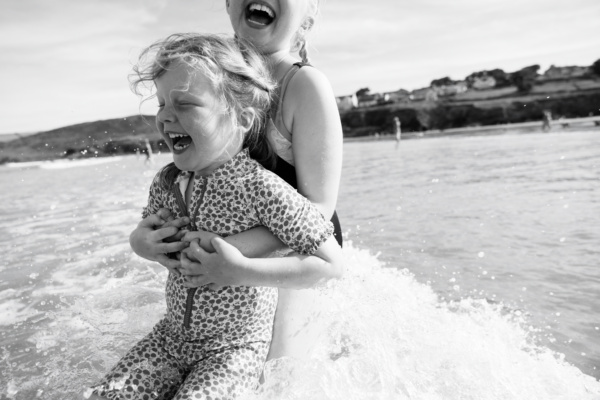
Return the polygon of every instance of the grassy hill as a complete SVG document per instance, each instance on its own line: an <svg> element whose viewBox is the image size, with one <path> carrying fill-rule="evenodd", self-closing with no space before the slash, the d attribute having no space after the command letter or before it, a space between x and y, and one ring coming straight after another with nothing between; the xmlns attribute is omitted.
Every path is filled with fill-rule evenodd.
<svg viewBox="0 0 600 400"><path fill-rule="evenodd" d="M0 143L0 163L23 161L50 160L60 158L79 158L105 156L117 154L132 153L136 151L145 152L145 138L149 139L154 149L165 147L155 127L155 116L130 116L130 117L98 121L73 125L48 131L21 137L7 142Z"/></svg>

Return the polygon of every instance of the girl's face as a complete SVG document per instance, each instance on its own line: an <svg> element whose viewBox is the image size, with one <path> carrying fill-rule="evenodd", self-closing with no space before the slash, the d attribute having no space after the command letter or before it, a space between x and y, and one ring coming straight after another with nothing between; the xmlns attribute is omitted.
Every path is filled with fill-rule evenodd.
<svg viewBox="0 0 600 400"><path fill-rule="evenodd" d="M171 68L161 75L155 82L159 107L156 122L159 131L173 153L174 163L182 171L193 171L200 175L208 175L215 169L226 162L241 150L241 140L232 140L233 130L232 124L213 88L208 78L202 73L181 62L174 62Z"/></svg>
<svg viewBox="0 0 600 400"><path fill-rule="evenodd" d="M309 0L226 0L226 5L232 26L236 34L240 37L250 41L264 54L270 54L284 50L288 53L292 43L292 39L306 19L309 9Z"/></svg>

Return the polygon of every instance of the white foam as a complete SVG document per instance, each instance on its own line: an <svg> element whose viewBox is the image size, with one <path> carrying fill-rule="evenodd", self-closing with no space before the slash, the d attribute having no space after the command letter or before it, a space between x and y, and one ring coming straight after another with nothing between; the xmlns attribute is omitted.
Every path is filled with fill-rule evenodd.
<svg viewBox="0 0 600 400"><path fill-rule="evenodd" d="M62 169L78 167L82 167L102 164L121 160L124 157L118 156L111 157L103 157L72 160L56 160L42 161L20 162L12 162L4 164L7 168L29 168L52 169Z"/></svg>
<svg viewBox="0 0 600 400"><path fill-rule="evenodd" d="M24 301L14 298L16 293L15 289L7 289L0 292L0 326L10 326L24 321L28 318L37 314L37 311Z"/></svg>
<svg viewBox="0 0 600 400"><path fill-rule="evenodd" d="M500 307L485 302L466 299L456 303L446 303L439 300L430 287L417 282L410 273L386 266L367 252L346 242L344 250L347 272L342 280L320 288L301 291L304 307L297 320L309 327L296 332L293 339L296 357L271 360L266 367L265 382L249 399L428 399L435 400L490 399L598 400L600 394L600 383L568 364L558 355L532 341L522 315L503 312ZM47 396L73 394L100 378L127 350L149 331L165 312L164 287L166 273L163 267L124 252L122 259L105 264L83 258L72 261L52 274L52 284L37 288L31 295L36 299L61 296L37 323L39 327L29 338L32 348L31 365L21 363L31 374L43 372L46 383L15 377L10 390L31 394L42 387ZM6 298L16 295L8 292Z"/></svg>

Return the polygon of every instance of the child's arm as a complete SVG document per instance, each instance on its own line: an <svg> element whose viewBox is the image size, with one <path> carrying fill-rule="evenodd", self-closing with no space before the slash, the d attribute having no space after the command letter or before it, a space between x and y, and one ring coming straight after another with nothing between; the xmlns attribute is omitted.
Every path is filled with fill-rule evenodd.
<svg viewBox="0 0 600 400"><path fill-rule="evenodd" d="M245 256L252 258L269 256L276 252L284 250L288 247L265 227L260 226L255 228L224 238L226 242L233 246ZM180 239L187 244L195 239L199 240L203 249L209 252L215 251L211 240L215 237L220 237L216 234L204 231L189 231Z"/></svg>
<svg viewBox="0 0 600 400"><path fill-rule="evenodd" d="M205 251L196 240L191 241L189 248L182 252L181 265L181 273L187 276L187 287L196 287L206 285L213 290L217 290L223 286L264 286L297 289L311 287L320 282L341 277L343 269L341 249L332 235L326 241L322 243L315 253L310 256L295 253L287 257L267 258L248 258L233 246L218 237L212 238L211 243L216 252L212 253Z"/></svg>
<svg viewBox="0 0 600 400"><path fill-rule="evenodd" d="M253 178L246 181L245 191L249 197L245 200L253 206L259 221L298 254L282 258L250 259L220 238L213 238L209 240L217 252L207 253L206 247L194 240L182 254L181 265L181 274L196 277L187 279L190 287L208 284L214 287L229 285L273 286L287 288L302 288L309 287L322 280L338 277L341 273L341 249L332 235L333 226L313 204L278 177L271 173L259 171Z"/></svg>
<svg viewBox="0 0 600 400"><path fill-rule="evenodd" d="M290 81L284 100L283 107L284 122L293 134L292 145L295 162L298 191L312 202L326 218L331 218L335 209L341 176L342 162L343 136L340 118L333 91L329 82L325 75L316 68L308 67L302 67Z"/></svg>

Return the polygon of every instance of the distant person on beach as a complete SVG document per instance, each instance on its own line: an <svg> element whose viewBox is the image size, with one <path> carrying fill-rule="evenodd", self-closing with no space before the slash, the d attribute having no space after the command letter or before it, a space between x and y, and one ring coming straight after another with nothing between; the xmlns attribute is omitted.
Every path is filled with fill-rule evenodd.
<svg viewBox="0 0 600 400"><path fill-rule="evenodd" d="M397 148L401 140L401 124L400 120L396 115L394 118L394 128L396 143L396 148Z"/></svg>
<svg viewBox="0 0 600 400"><path fill-rule="evenodd" d="M146 156L145 163L153 163L153 153L151 145L149 140L145 138Z"/></svg>
<svg viewBox="0 0 600 400"><path fill-rule="evenodd" d="M93 390L93 398L124 399L235 399L257 386L269 348L277 299L277 287L306 287L341 274L341 249L333 235L333 226L320 210L278 176L262 167L254 157L267 163L272 156L263 129L275 86L261 57L243 40L214 35L180 34L155 43L144 51L136 68L135 89L154 81L158 103L157 127L172 152L174 161L161 169L152 182L148 203L142 216L156 215L161 208L170 210L174 217L188 220L190 231L203 230L202 240L192 239L189 247L181 251L179 267L170 271L166 286L167 314L152 331L128 352ZM292 256L273 258L248 258L221 239L259 226L267 228L286 246L296 252ZM210 262L213 258L226 260L216 267ZM244 265L244 269L228 267Z"/></svg>
<svg viewBox="0 0 600 400"><path fill-rule="evenodd" d="M236 35L251 42L267 59L273 77L278 83L278 92L272 105L266 129L266 133L277 155L275 164L270 169L294 187L317 207L321 213L334 223L336 240L342 245L342 231L335 210L341 174L343 137L339 113L332 89L327 77L309 64L307 37L315 22L319 8L319 0L303 0L272 2L250 3L239 0L226 0L226 9ZM161 209L157 215L152 215L141 223L139 229L132 234L131 245L138 255L159 262L167 268L176 268L178 261L167 258L166 253L177 250L182 246L178 236L172 236L177 228L183 228L185 220L173 218L169 210ZM280 289L273 343L269 359L292 354L292 336L296 336L298 327L290 323L288 310L301 306L295 291ZM248 257L265 256L280 248L282 243L265 228L257 228L226 238L228 242L234 245ZM186 240L203 233L194 232L187 235ZM302 60L298 62L296 51Z"/></svg>
<svg viewBox="0 0 600 400"><path fill-rule="evenodd" d="M542 130L545 132L547 132L551 130L551 122L552 118L551 111L549 110L545 110L543 111Z"/></svg>

